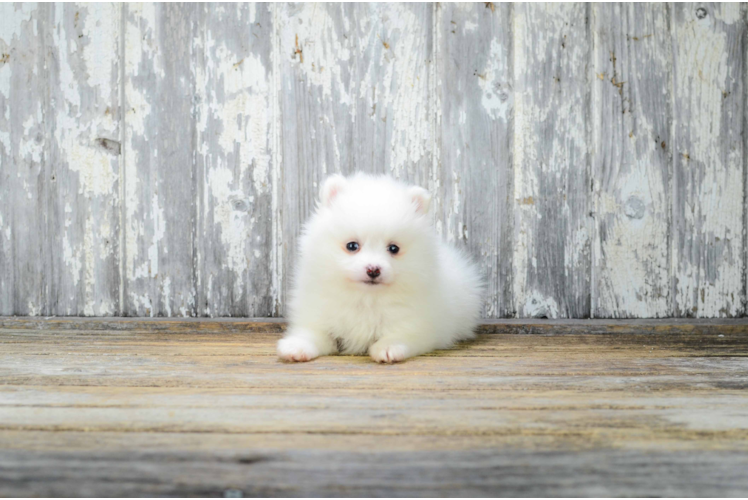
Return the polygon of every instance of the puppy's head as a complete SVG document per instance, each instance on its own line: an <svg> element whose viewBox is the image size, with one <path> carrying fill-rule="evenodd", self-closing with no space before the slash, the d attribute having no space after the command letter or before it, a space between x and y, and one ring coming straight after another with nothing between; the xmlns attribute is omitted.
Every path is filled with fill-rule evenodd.
<svg viewBox="0 0 748 500"><path fill-rule="evenodd" d="M428 212L431 197L425 189L406 185L387 177L359 174L350 178L335 175L327 179L322 186L317 214L308 230L307 246L302 251L312 252L319 263L326 279L339 279L361 289L380 290L396 285L406 285L424 276L432 260L434 242Z"/></svg>

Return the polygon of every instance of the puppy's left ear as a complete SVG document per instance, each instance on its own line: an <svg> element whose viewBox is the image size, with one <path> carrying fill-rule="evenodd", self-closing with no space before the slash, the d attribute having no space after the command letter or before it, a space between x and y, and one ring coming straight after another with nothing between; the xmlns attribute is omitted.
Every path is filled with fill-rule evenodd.
<svg viewBox="0 0 748 500"><path fill-rule="evenodd" d="M415 207L418 214L423 215L427 214L428 212L431 200L431 196L428 191L423 188L416 186L414 186L408 189L408 193Z"/></svg>

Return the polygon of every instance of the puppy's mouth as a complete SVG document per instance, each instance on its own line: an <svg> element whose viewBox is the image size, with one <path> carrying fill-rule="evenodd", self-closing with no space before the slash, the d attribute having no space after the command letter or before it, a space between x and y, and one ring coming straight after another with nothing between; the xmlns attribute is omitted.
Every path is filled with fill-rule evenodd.
<svg viewBox="0 0 748 500"><path fill-rule="evenodd" d="M369 280L363 281L364 284L371 285L379 285L382 283L373 279L371 279Z"/></svg>

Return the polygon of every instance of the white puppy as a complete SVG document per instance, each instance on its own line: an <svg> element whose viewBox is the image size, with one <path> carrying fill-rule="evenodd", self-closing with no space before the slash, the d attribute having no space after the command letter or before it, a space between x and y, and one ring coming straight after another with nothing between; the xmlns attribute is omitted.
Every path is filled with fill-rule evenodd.
<svg viewBox="0 0 748 500"><path fill-rule="evenodd" d="M289 330L277 346L280 358L289 361L308 361L320 356L334 353L357 354L368 352L375 361L392 363L436 349L450 347L455 341L471 338L479 317L483 283L476 268L461 253L441 241L433 229L428 214L430 196L424 188L407 186L388 177L358 174L349 178L335 175L327 179L321 189L319 206L305 226L300 242L299 262L289 306Z"/></svg>

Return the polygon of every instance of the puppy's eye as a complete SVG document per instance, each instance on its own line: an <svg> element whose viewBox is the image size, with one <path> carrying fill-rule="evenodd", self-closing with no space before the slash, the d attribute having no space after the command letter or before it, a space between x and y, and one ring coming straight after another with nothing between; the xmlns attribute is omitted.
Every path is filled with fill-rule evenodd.
<svg viewBox="0 0 748 500"><path fill-rule="evenodd" d="M398 253L400 249L399 248L397 245L391 244L393 245L389 245L387 251L394 255Z"/></svg>
<svg viewBox="0 0 748 500"><path fill-rule="evenodd" d="M357 242L353 241L348 243L347 242L346 249L350 252L355 252L359 249L359 245Z"/></svg>

